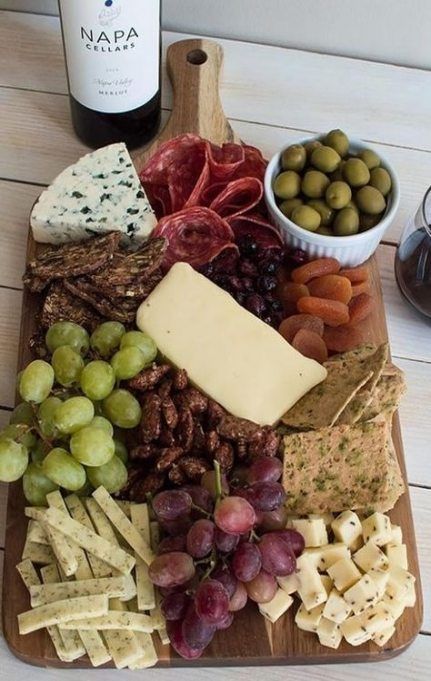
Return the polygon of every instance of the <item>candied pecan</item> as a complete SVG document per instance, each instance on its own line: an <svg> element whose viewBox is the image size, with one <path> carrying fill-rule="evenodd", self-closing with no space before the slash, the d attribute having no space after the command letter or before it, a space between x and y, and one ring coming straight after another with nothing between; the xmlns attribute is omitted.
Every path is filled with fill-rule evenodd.
<svg viewBox="0 0 431 681"><path fill-rule="evenodd" d="M187 478L185 474L177 464L174 464L170 470L168 474L168 479L169 477L170 482L176 485L182 485L186 482Z"/></svg>
<svg viewBox="0 0 431 681"><path fill-rule="evenodd" d="M249 440L248 445L248 452L249 456L254 457L258 456L263 455L264 451L265 439L266 441L265 435L265 431L262 429L258 429Z"/></svg>
<svg viewBox="0 0 431 681"><path fill-rule="evenodd" d="M194 421L194 426L193 439L192 448L193 452L197 453L198 452L205 452L206 447L205 434L203 430L202 425L198 421Z"/></svg>
<svg viewBox="0 0 431 681"><path fill-rule="evenodd" d="M143 443L148 443L155 440L159 437L161 429L161 399L156 393L149 393L145 398L142 408L142 414L140 426L140 436Z"/></svg>
<svg viewBox="0 0 431 681"><path fill-rule="evenodd" d="M173 463L179 459L185 453L181 447L170 447L162 450L161 451L160 457L157 462L155 467L158 472L165 471L171 467Z"/></svg>
<svg viewBox="0 0 431 681"><path fill-rule="evenodd" d="M280 437L272 428L268 427L264 428L265 436L262 454L266 456L272 457L277 455L280 443Z"/></svg>
<svg viewBox="0 0 431 681"><path fill-rule="evenodd" d="M128 479L124 487L120 490L120 495L124 497L125 496L127 497L132 487L138 480L142 478L143 474L142 468L132 468L132 467L128 469Z"/></svg>
<svg viewBox="0 0 431 681"><path fill-rule="evenodd" d="M188 479L194 482L199 482L201 477L206 471L210 470L211 466L207 460L200 457L190 456L183 456L178 462L183 472L184 472Z"/></svg>
<svg viewBox="0 0 431 681"><path fill-rule="evenodd" d="M146 494L154 494L164 487L165 479L164 474L153 472L137 480L131 487L129 491L129 498L131 501L142 502L146 502Z"/></svg>
<svg viewBox="0 0 431 681"><path fill-rule="evenodd" d="M178 445L183 447L184 451L189 451L193 443L194 427L194 421L190 410L186 408L182 408L179 412L178 424L175 430L175 434L177 439Z"/></svg>
<svg viewBox="0 0 431 681"><path fill-rule="evenodd" d="M208 428L213 429L219 424L226 412L224 410L218 403L211 399L209 399L208 404L206 418Z"/></svg>
<svg viewBox="0 0 431 681"><path fill-rule="evenodd" d="M184 389L181 394L177 396L178 403L190 409L191 413L194 415L198 415L202 414L207 410L208 404L208 398L198 390L192 387Z"/></svg>
<svg viewBox="0 0 431 681"><path fill-rule="evenodd" d="M158 386L157 391L159 395L162 399L164 399L170 395L173 383L172 379L168 378L164 378L160 383Z"/></svg>
<svg viewBox="0 0 431 681"><path fill-rule="evenodd" d="M245 459L248 455L247 444L244 438L239 438L236 442L236 450L238 458L241 460Z"/></svg>
<svg viewBox="0 0 431 681"><path fill-rule="evenodd" d="M168 396L163 399L162 404L162 412L164 420L169 429L174 430L178 423L178 412L176 407L171 397Z"/></svg>
<svg viewBox="0 0 431 681"><path fill-rule="evenodd" d="M158 443L163 447L170 447L175 445L175 439L174 432L168 428L165 424L162 424L160 434L158 439Z"/></svg>
<svg viewBox="0 0 431 681"><path fill-rule="evenodd" d="M233 467L234 461L234 451L232 445L226 442L222 442L216 450L214 454L214 459L219 462L221 469L223 473L229 473Z"/></svg>
<svg viewBox="0 0 431 681"><path fill-rule="evenodd" d="M184 390L188 385L188 377L187 373L185 369L180 369L175 371L173 378L173 386L175 390L180 391Z"/></svg>
<svg viewBox="0 0 431 681"><path fill-rule="evenodd" d="M132 379L128 381L128 387L134 390L145 391L153 389L170 370L169 365L164 364L158 365L154 363L150 367L145 369Z"/></svg>
<svg viewBox="0 0 431 681"><path fill-rule="evenodd" d="M129 453L129 457L131 461L141 461L150 459L156 455L159 451L155 445L147 443L147 444L139 445L131 449Z"/></svg>
<svg viewBox="0 0 431 681"><path fill-rule="evenodd" d="M220 439L216 430L210 430L205 433L205 447L208 454L213 454L216 450L220 443Z"/></svg>
<svg viewBox="0 0 431 681"><path fill-rule="evenodd" d="M257 432L262 432L262 428L258 425L246 419L241 418L225 413L222 418L217 427L217 430L220 436L230 440L236 441L239 439L244 439L248 441L254 437Z"/></svg>

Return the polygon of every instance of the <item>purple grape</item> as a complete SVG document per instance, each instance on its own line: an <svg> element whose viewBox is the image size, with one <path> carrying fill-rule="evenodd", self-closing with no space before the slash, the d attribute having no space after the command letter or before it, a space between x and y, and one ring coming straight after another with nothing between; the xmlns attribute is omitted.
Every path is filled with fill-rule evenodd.
<svg viewBox="0 0 431 681"><path fill-rule="evenodd" d="M206 513L212 513L214 504L213 500L207 489L206 489L200 485L184 485L181 490L187 492L191 496L193 504L201 509ZM192 509L192 512L196 511L196 509Z"/></svg>
<svg viewBox="0 0 431 681"><path fill-rule="evenodd" d="M175 551L179 551L181 552L186 550L186 535L176 535L178 536L167 537L161 540L157 549L157 554L159 555L170 552Z"/></svg>
<svg viewBox="0 0 431 681"><path fill-rule="evenodd" d="M255 510L266 511L272 511L279 507L285 500L286 495L281 484L277 482L256 482L248 488L248 496L247 498Z"/></svg>
<svg viewBox="0 0 431 681"><path fill-rule="evenodd" d="M206 624L201 618L196 611L195 604L191 604L189 607L182 624L182 631L183 639L187 645L194 650L203 650L211 641L216 630L215 625Z"/></svg>
<svg viewBox="0 0 431 681"><path fill-rule="evenodd" d="M228 553L236 548L239 542L239 535L229 534L224 532L218 528L216 528L215 533L215 544L218 550L223 553Z"/></svg>
<svg viewBox="0 0 431 681"><path fill-rule="evenodd" d="M195 659L201 656L205 646L194 648L190 647L185 641L182 630L182 621L166 621L166 627L169 639L172 646L177 653L178 654L185 659Z"/></svg>
<svg viewBox="0 0 431 681"><path fill-rule="evenodd" d="M278 586L275 577L264 570L261 570L257 576L251 581L246 584L247 594L250 599L258 603L265 603L271 601L275 595Z"/></svg>
<svg viewBox="0 0 431 681"><path fill-rule="evenodd" d="M187 534L187 550L190 555L195 558L198 559L202 558L210 553L213 547L214 543L215 526L213 522L207 519L199 519L192 525Z"/></svg>
<svg viewBox="0 0 431 681"><path fill-rule="evenodd" d="M217 580L209 579L202 582L198 588L195 597L195 606L196 612L202 621L209 626L216 625L225 618L228 612L229 606L229 595L222 583Z"/></svg>
<svg viewBox="0 0 431 681"><path fill-rule="evenodd" d="M262 530L266 532L278 530L283 530L286 526L288 515L287 511L284 505L282 505L273 511L265 512L258 512L259 516L258 525L260 530Z"/></svg>
<svg viewBox="0 0 431 681"><path fill-rule="evenodd" d="M216 499L216 476L214 470L211 470L204 473L201 478L201 484L209 493L212 499ZM222 473L221 476L221 481L222 493L225 495L229 494L229 485L227 481L226 475Z"/></svg>
<svg viewBox="0 0 431 681"><path fill-rule="evenodd" d="M233 556L232 563L232 567L235 577L242 582L248 582L255 578L262 566L262 562L261 553L255 544L248 542L244 542L238 546Z"/></svg>
<svg viewBox="0 0 431 681"><path fill-rule="evenodd" d="M237 579L233 574L228 566L219 565L219 566L215 568L211 574L211 579L215 580L221 583L225 589L230 599L233 595L237 586Z"/></svg>
<svg viewBox="0 0 431 681"><path fill-rule="evenodd" d="M214 520L218 528L229 534L237 535L250 531L254 526L256 519L255 511L248 501L238 496L230 496L224 498L217 504L214 515Z"/></svg>
<svg viewBox="0 0 431 681"><path fill-rule="evenodd" d="M179 490L171 490L158 493L154 498L152 503L154 511L159 520L170 521L175 520L190 513L192 502L191 496L186 492Z"/></svg>
<svg viewBox="0 0 431 681"><path fill-rule="evenodd" d="M247 603L248 597L247 591L245 585L240 581L238 581L236 589L229 603L229 609L232 613L240 610L245 607L246 603Z"/></svg>
<svg viewBox="0 0 431 681"><path fill-rule="evenodd" d="M305 542L303 536L297 531L293 529L284 529L277 531L277 535L287 542L296 557L299 557L302 553L305 547Z"/></svg>
<svg viewBox="0 0 431 681"><path fill-rule="evenodd" d="M268 533L263 535L258 545L259 551L261 555L262 568L271 575L278 576L285 576L293 573L296 568L296 561L295 556L292 550L285 540L276 533Z"/></svg>
<svg viewBox="0 0 431 681"><path fill-rule="evenodd" d="M169 552L156 557L149 566L149 577L154 584L160 587L174 587L185 583L192 579L195 573L195 569L193 559L186 552Z"/></svg>
<svg viewBox="0 0 431 681"><path fill-rule="evenodd" d="M281 477L283 469L283 464L278 458L274 457L261 456L256 459L254 459L249 468L247 477L249 484L253 484L257 482L277 482Z"/></svg>
<svg viewBox="0 0 431 681"><path fill-rule="evenodd" d="M171 521L159 520L159 525L168 535L175 536L179 534L186 534L192 524L191 517L188 515Z"/></svg>
<svg viewBox="0 0 431 681"><path fill-rule="evenodd" d="M166 620L171 621L176 621L182 619L185 615L191 599L184 593L172 593L164 598L161 603L161 610Z"/></svg>
<svg viewBox="0 0 431 681"><path fill-rule="evenodd" d="M228 612L223 620L217 624L217 630L225 630L229 628L232 624L233 622L234 616L232 612Z"/></svg>

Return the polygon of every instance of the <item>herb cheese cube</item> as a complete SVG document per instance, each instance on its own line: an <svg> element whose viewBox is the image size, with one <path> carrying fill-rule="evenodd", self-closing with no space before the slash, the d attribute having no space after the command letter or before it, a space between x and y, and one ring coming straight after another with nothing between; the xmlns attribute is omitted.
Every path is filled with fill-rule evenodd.
<svg viewBox="0 0 431 681"><path fill-rule="evenodd" d="M385 629L381 630L372 636L372 641L378 645L378 646L382 647L388 642L395 632L395 626L390 626Z"/></svg>
<svg viewBox="0 0 431 681"><path fill-rule="evenodd" d="M405 607L405 602L401 600L395 599L387 594L384 594L380 602L383 603L394 619L396 620L403 614Z"/></svg>
<svg viewBox="0 0 431 681"><path fill-rule="evenodd" d="M340 644L342 639L342 635L339 624L336 623L323 617L322 617L320 621L316 632L319 639L320 644L332 648L337 649Z"/></svg>
<svg viewBox="0 0 431 681"><path fill-rule="evenodd" d="M416 594L415 587L414 583L411 583L408 588L406 595L404 598L404 602L406 607L412 607L415 605L416 601Z"/></svg>
<svg viewBox="0 0 431 681"><path fill-rule="evenodd" d="M387 593L395 598L403 599L414 585L415 579L413 575L403 568L399 566L390 566L388 582L386 589Z"/></svg>
<svg viewBox="0 0 431 681"><path fill-rule="evenodd" d="M398 565L407 570L408 568L407 548L405 544L388 543L385 548L386 555L390 566Z"/></svg>
<svg viewBox="0 0 431 681"><path fill-rule="evenodd" d="M341 632L348 643L353 646L358 646L371 639L371 635L364 626L364 614L359 615L354 615L345 620L340 626Z"/></svg>
<svg viewBox="0 0 431 681"><path fill-rule="evenodd" d="M306 609L303 603L301 603L296 613L295 618L295 622L299 629L310 632L316 632L323 613L324 605L323 603L309 610Z"/></svg>
<svg viewBox="0 0 431 681"><path fill-rule="evenodd" d="M326 590L328 597L333 587L333 581L330 576L326 574L321 574L320 577L323 585Z"/></svg>
<svg viewBox="0 0 431 681"><path fill-rule="evenodd" d="M311 610L322 603L326 602L328 595L321 578L317 570L306 556L301 556L297 562L297 574L299 579L298 594L307 610Z"/></svg>
<svg viewBox="0 0 431 681"><path fill-rule="evenodd" d="M382 630L394 625L395 621L389 609L382 601L367 610L363 615L364 626L368 633L372 636Z"/></svg>
<svg viewBox="0 0 431 681"><path fill-rule="evenodd" d="M363 547L353 554L353 560L365 573L374 568L384 568L388 567L389 563L387 556L384 553L374 542L368 541Z"/></svg>
<svg viewBox="0 0 431 681"><path fill-rule="evenodd" d="M378 598L382 598L385 592L389 578L389 574L387 570L377 568L373 568L367 572L368 575L373 581L377 588Z"/></svg>
<svg viewBox="0 0 431 681"><path fill-rule="evenodd" d="M277 577L278 586L283 589L287 594L291 594L297 591L299 584L299 579L297 573L293 573L287 576Z"/></svg>
<svg viewBox="0 0 431 681"><path fill-rule="evenodd" d="M352 586L361 578L361 574L356 566L350 558L343 558L335 563L328 569L328 573L333 580L335 588L340 592L343 593Z"/></svg>
<svg viewBox="0 0 431 681"><path fill-rule="evenodd" d="M391 523L389 517L379 512L376 512L362 521L362 530L363 538L365 543L371 541L377 545L382 546L391 541L392 533Z"/></svg>
<svg viewBox="0 0 431 681"><path fill-rule="evenodd" d="M292 521L292 527L303 535L305 547L319 547L328 544L328 537L326 527L323 519L321 517L316 519L298 519Z"/></svg>
<svg viewBox="0 0 431 681"><path fill-rule="evenodd" d="M346 546L350 547L355 544L355 543L362 534L362 527L361 522L357 514L352 511L345 511L340 514L332 521L331 526L334 536L339 542L343 542Z"/></svg>
<svg viewBox="0 0 431 681"><path fill-rule="evenodd" d="M340 593L336 589L332 589L324 606L323 615L325 618L338 624L341 624L350 614L352 610L351 606L346 601Z"/></svg>
<svg viewBox="0 0 431 681"><path fill-rule="evenodd" d="M308 519L322 519L324 523L327 528L330 528L332 522L334 518L334 515L330 512L320 514L314 513L307 514Z"/></svg>
<svg viewBox="0 0 431 681"><path fill-rule="evenodd" d="M359 614L376 603L379 596L379 592L376 584L368 574L364 574L358 582L344 592L344 598L351 608L355 615Z"/></svg>
<svg viewBox="0 0 431 681"><path fill-rule="evenodd" d="M391 538L390 542L394 544L401 544L403 543L402 530L400 526L396 525L391 525Z"/></svg>
<svg viewBox="0 0 431 681"><path fill-rule="evenodd" d="M293 598L282 589L280 587L273 598L268 602L259 604L259 610L263 616L273 623L277 621L291 606L293 602Z"/></svg>

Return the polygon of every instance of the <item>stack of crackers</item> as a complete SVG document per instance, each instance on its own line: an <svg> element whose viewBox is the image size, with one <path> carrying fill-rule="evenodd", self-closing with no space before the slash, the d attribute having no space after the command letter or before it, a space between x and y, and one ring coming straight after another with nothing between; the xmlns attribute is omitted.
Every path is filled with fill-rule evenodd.
<svg viewBox="0 0 431 681"><path fill-rule="evenodd" d="M349 509L363 511L386 511L391 509L404 491L404 484L391 436L392 417L405 390L404 374L388 360L388 344L378 346L366 345L349 352L334 356L324 365L328 373L326 379L311 390L283 416L284 441L284 461L283 484L287 493L287 507L290 512L299 514L337 512Z"/></svg>

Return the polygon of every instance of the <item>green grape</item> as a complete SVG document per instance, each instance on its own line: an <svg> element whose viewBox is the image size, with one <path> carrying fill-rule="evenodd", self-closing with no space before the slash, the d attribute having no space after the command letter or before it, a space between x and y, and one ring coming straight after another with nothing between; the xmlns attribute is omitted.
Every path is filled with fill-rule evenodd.
<svg viewBox="0 0 431 681"><path fill-rule="evenodd" d="M74 458L81 463L87 466L100 466L108 462L114 454L115 450L114 442L111 436L102 428L88 426L74 433L70 441L70 446L71 452Z"/></svg>
<svg viewBox="0 0 431 681"><path fill-rule="evenodd" d="M123 324L113 321L100 324L92 334L90 340L91 347L99 353L103 357L110 357L119 346L122 337L125 332L125 328Z"/></svg>
<svg viewBox="0 0 431 681"><path fill-rule="evenodd" d="M2 439L0 442L0 481L5 482L12 482L17 480L22 477L28 465L29 460L28 451L25 446L10 439Z"/></svg>
<svg viewBox="0 0 431 681"><path fill-rule="evenodd" d="M126 429L133 428L139 424L141 417L141 408L137 399L129 391L122 389L116 389L103 402L103 408L105 416L116 426Z"/></svg>
<svg viewBox="0 0 431 681"><path fill-rule="evenodd" d="M40 429L43 435L48 438L52 438L57 434L57 430L54 421L55 414L57 410L63 403L58 397L50 396L40 404L37 415L37 417Z"/></svg>
<svg viewBox="0 0 431 681"><path fill-rule="evenodd" d="M32 449L30 453L31 457L31 461L38 464L42 462L45 457L47 453L47 446L42 440L38 440L35 445Z"/></svg>
<svg viewBox="0 0 431 681"><path fill-rule="evenodd" d="M98 467L88 468L87 473L89 480L95 489L96 488L102 485L109 493L118 493L125 485L128 479L128 472L123 462L117 456L113 456L110 461L103 465Z"/></svg>
<svg viewBox="0 0 431 681"><path fill-rule="evenodd" d="M111 364L115 372L115 376L120 380L130 379L137 375L146 365L146 361L145 356L137 346L128 346L116 352L111 360Z"/></svg>
<svg viewBox="0 0 431 681"><path fill-rule="evenodd" d="M114 429L111 423L106 418L102 416L96 415L90 423L89 427L95 427L105 430L112 438L114 434Z"/></svg>
<svg viewBox="0 0 431 681"><path fill-rule="evenodd" d="M54 370L56 381L64 387L68 387L78 382L84 366L83 358L71 347L66 345L57 348L53 353L51 362Z"/></svg>
<svg viewBox="0 0 431 681"><path fill-rule="evenodd" d="M99 401L107 397L112 391L115 385L115 374L113 368L108 362L97 360L88 363L83 369L80 380L80 386L85 395L92 400Z"/></svg>
<svg viewBox="0 0 431 681"><path fill-rule="evenodd" d="M54 371L50 364L42 360L35 360L26 367L22 373L19 385L19 392L23 400L27 402L32 402L39 404L49 396L54 382Z"/></svg>
<svg viewBox="0 0 431 681"><path fill-rule="evenodd" d="M65 345L69 346L79 354L85 356L89 349L89 337L87 331L82 327L72 322L63 321L53 324L48 330L45 338L46 346L52 354L58 348Z"/></svg>
<svg viewBox="0 0 431 681"><path fill-rule="evenodd" d="M128 460L128 451L124 443L118 439L114 439L115 449L115 456L119 458L124 464L126 464Z"/></svg>
<svg viewBox="0 0 431 681"><path fill-rule="evenodd" d="M58 447L51 450L46 456L42 464L42 471L52 482L70 491L75 491L80 489L85 484L86 478L86 473L84 467L79 463L64 449Z"/></svg>
<svg viewBox="0 0 431 681"><path fill-rule="evenodd" d="M25 424L10 424L0 431L0 440L4 439L8 439L13 440L19 443L24 445L28 449L30 449L36 445L37 439L33 432L31 430L29 426Z"/></svg>
<svg viewBox="0 0 431 681"><path fill-rule="evenodd" d="M28 425L33 426L35 422L35 414L34 410L30 404L26 402L22 402L16 406L13 411L10 418L10 424L19 423L23 423Z"/></svg>
<svg viewBox="0 0 431 681"><path fill-rule="evenodd" d="M144 333L139 331L130 331L125 333L121 340L120 347L121 349L127 347L133 346L134 347L138 347L144 355L146 365L148 365L155 360L157 353L157 347L151 337Z"/></svg>
<svg viewBox="0 0 431 681"><path fill-rule="evenodd" d="M92 420L94 416L94 405L88 398L81 396L69 398L56 409L54 416L54 421L55 425L61 433L68 434L74 433L89 424Z"/></svg>
<svg viewBox="0 0 431 681"><path fill-rule="evenodd" d="M55 491L59 488L55 483L45 476L40 465L36 463L30 463L23 476L23 489L26 500L33 506L47 506L46 495L51 492Z"/></svg>

